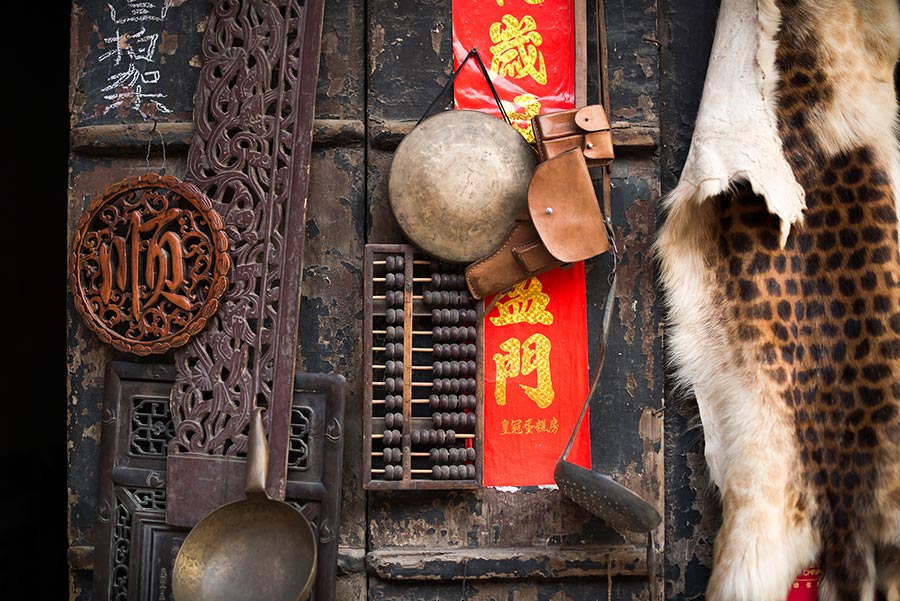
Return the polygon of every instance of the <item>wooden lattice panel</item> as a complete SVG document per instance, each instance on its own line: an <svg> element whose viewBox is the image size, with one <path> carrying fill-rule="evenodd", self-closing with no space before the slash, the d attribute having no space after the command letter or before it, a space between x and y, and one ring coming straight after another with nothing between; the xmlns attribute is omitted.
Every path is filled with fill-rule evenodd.
<svg viewBox="0 0 900 601"><path fill-rule="evenodd" d="M363 460L364 489L431 489L480 487L482 470L482 303L471 298L464 279L464 265L435 261L408 245L367 245L365 259L365 396Z"/></svg>
<svg viewBox="0 0 900 601"><path fill-rule="evenodd" d="M167 524L165 518L169 499L166 488L167 451L175 430L169 399L176 371L172 365L111 362L106 369L99 466L99 487L96 511L93 596L95 600L152 601L172 599L171 573L177 553L190 529ZM297 373L292 390L285 501L303 513L313 526L317 543L317 572L312 597L315 601L335 600L343 452L344 448L343 426L345 378L341 375ZM246 461L235 458L231 478L245 485Z"/></svg>

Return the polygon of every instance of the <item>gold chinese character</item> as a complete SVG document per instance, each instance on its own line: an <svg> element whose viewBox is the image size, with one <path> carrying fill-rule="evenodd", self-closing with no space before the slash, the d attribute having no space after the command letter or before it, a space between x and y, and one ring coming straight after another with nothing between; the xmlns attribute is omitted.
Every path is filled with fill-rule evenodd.
<svg viewBox="0 0 900 601"><path fill-rule="evenodd" d="M507 14L502 17L500 22L492 23L489 30L490 39L495 44L489 48L492 56L491 70L502 76L517 79L529 76L542 86L547 84L547 76L543 56L538 48L542 43L542 37L536 29L536 22L532 16L526 14L520 22L515 16Z"/></svg>
<svg viewBox="0 0 900 601"><path fill-rule="evenodd" d="M527 3L525 4L535 5L543 3L543 0L523 0ZM504 0L496 0L497 7L498 6L503 6L504 4Z"/></svg>
<svg viewBox="0 0 900 601"><path fill-rule="evenodd" d="M550 369L550 358L551 342L544 334L536 333L526 339L524 343L515 338L511 338L500 344L500 348L506 354L496 353L492 357L496 366L495 400L498 405L505 406L507 402L507 379L517 377L520 373L525 376L537 371L537 385L533 387L520 384L522 390L540 409L546 409L553 402L555 395L552 385Z"/></svg>
<svg viewBox="0 0 900 601"><path fill-rule="evenodd" d="M496 367L496 378L495 398L498 405L506 406L506 382L508 378L514 378L519 375L520 365L520 343L518 339L511 338L500 344L500 349L507 354L494 353L493 357Z"/></svg>
<svg viewBox="0 0 900 601"><path fill-rule="evenodd" d="M529 337L522 346L521 369L521 374L525 376L537 371L537 386L533 387L520 385L524 393L541 408L545 409L553 402L555 394L552 386L549 360L551 345L550 340L542 334L536 333Z"/></svg>
<svg viewBox="0 0 900 601"><path fill-rule="evenodd" d="M530 143L534 143L535 139L531 121L533 117L540 113L541 103L534 95L526 93L513 98L515 105L523 108L523 111L506 111L514 128Z"/></svg>
<svg viewBox="0 0 900 601"><path fill-rule="evenodd" d="M542 292L542 284L538 278L532 277L531 279L516 284L513 289L504 295L496 305L499 316L490 318L491 323L496 326L523 323L549 325L553 323L553 315L546 308L550 300L550 296Z"/></svg>

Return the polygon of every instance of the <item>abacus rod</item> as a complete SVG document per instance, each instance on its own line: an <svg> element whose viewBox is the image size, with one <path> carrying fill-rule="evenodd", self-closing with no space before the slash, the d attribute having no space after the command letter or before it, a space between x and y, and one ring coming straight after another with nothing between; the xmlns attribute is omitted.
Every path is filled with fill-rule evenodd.
<svg viewBox="0 0 900 601"><path fill-rule="evenodd" d="M431 402L430 400L426 399L412 399L407 402L414 404L427 404ZM381 399L373 399L371 404L385 404L387 400Z"/></svg>
<svg viewBox="0 0 900 601"><path fill-rule="evenodd" d="M475 438L475 434L473 433L455 433L455 437L456 439L460 439ZM376 436L373 433L373 437ZM429 443L424 443L427 444Z"/></svg>
<svg viewBox="0 0 900 601"><path fill-rule="evenodd" d="M430 261L424 260L415 260L414 259L413 264L420 265L430 265ZM388 262L385 260L375 260L371 262L374 265L384 265Z"/></svg>
<svg viewBox="0 0 900 601"><path fill-rule="evenodd" d="M411 382L411 386L426 387L433 387L433 382ZM376 386L384 386L386 383L383 381L376 381L371 383Z"/></svg>
<svg viewBox="0 0 900 601"><path fill-rule="evenodd" d="M424 352L433 353L435 349L431 348L413 347L411 350L414 352ZM387 351L386 347L372 347L372 351Z"/></svg>
<svg viewBox="0 0 900 601"><path fill-rule="evenodd" d="M419 331L413 330L412 334L417 335L432 335L434 331ZM387 330L372 330L372 334L381 334L385 335L388 333Z"/></svg>
<svg viewBox="0 0 900 601"><path fill-rule="evenodd" d="M413 278L413 282L431 282L432 278L428 277L430 278ZM385 282L387 278L380 277L371 278L373 282Z"/></svg>
<svg viewBox="0 0 900 601"><path fill-rule="evenodd" d="M428 469L411 469L408 473L415 474L433 474L432 470ZM385 473L385 469L377 468L370 471L373 473Z"/></svg>
<svg viewBox="0 0 900 601"><path fill-rule="evenodd" d="M419 366L415 365L409 367L413 370L433 370L433 366ZM370 366L374 369L384 369L387 367L384 365L378 365L377 364Z"/></svg>

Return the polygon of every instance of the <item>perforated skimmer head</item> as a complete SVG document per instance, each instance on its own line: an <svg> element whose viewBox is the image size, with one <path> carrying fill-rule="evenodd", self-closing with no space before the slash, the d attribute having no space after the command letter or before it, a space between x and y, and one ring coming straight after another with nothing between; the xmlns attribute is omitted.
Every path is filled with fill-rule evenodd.
<svg viewBox="0 0 900 601"><path fill-rule="evenodd" d="M596 368L591 387L567 445L555 467L554 478L561 492L575 502L616 529L643 532L649 532L661 522L661 516L656 510L639 496L610 477L567 461L567 457L588 409L590 401L597 386L602 366L613 306L615 302L616 275L614 267L604 312L602 333ZM607 220L607 233L615 253L616 249L611 227Z"/></svg>
<svg viewBox="0 0 900 601"><path fill-rule="evenodd" d="M641 532L648 532L657 526L661 520L660 514L638 495L609 477L561 459L556 464L554 478L561 492L582 507L603 520L613 528Z"/></svg>

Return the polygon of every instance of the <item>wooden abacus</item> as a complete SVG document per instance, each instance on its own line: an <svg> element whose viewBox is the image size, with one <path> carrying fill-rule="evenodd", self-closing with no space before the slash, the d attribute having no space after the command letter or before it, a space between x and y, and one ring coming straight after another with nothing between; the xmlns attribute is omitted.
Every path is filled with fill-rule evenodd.
<svg viewBox="0 0 900 601"><path fill-rule="evenodd" d="M483 378L482 303L471 298L464 279L465 265L438 261L405 244L378 244L365 246L365 303L364 307L365 389L363 460L363 488L368 489L447 489L474 488L481 485L483 416L481 399Z"/></svg>

